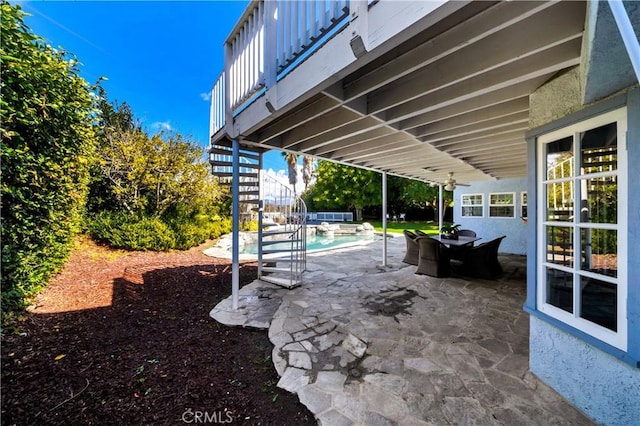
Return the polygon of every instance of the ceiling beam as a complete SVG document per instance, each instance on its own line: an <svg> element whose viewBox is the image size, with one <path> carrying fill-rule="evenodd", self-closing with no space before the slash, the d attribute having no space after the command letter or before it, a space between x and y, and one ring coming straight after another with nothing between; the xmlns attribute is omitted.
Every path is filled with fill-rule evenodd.
<svg viewBox="0 0 640 426"><path fill-rule="evenodd" d="M446 130L477 124L484 124L492 120L502 118L506 120L515 114L525 114L528 119L529 107L528 99L524 98L514 100L495 105L469 113L466 113L420 126L415 128L414 134L424 136Z"/></svg>
<svg viewBox="0 0 640 426"><path fill-rule="evenodd" d="M377 139L399 134L399 133L387 127L383 126L372 129L365 133L353 136L309 151L310 154L315 155L324 155L333 152L338 149L345 148Z"/></svg>
<svg viewBox="0 0 640 426"><path fill-rule="evenodd" d="M404 129L411 130L414 128L458 116L459 115L480 113L486 109L499 106L505 104L509 105L513 102L525 102L528 106L529 98L529 93L524 90L518 92L509 87L509 90L502 90L482 95L424 113L416 115L404 120L397 121L398 126Z"/></svg>
<svg viewBox="0 0 640 426"><path fill-rule="evenodd" d="M524 138L524 133L528 128L528 123L517 123L504 126L497 130L487 130L478 132L475 134L449 138L433 141L430 138L425 141L431 144L438 149L446 149L450 150L456 147L466 147L486 142L491 143L498 137L502 135L505 137L516 137L520 136L522 141Z"/></svg>
<svg viewBox="0 0 640 426"><path fill-rule="evenodd" d="M475 43L466 44L454 55L447 56L407 76L371 93L370 97L385 100L381 103L369 102L369 112L376 112L394 106L411 99L409 96L417 97L430 92L503 67L525 61L531 57L539 57L541 53L546 55L556 47L576 39L581 39L584 22L582 15L575 15L574 22L568 23L566 17L556 13L551 7L532 19L525 20L516 26L506 28ZM536 33L535 37L521 38L517 44L512 41L528 33Z"/></svg>
<svg viewBox="0 0 640 426"><path fill-rule="evenodd" d="M413 79L413 84L407 84L392 91L387 90L373 93L369 96L369 102L368 107L369 113L377 113L384 110L400 108L419 110L426 105L438 104L440 100L455 100L459 101L543 76L548 75L569 67L579 64L581 37L574 37L548 49L529 54L491 68L468 74L456 79L448 78L445 68L440 73L444 75L440 79L426 76L422 79ZM396 114L386 116L387 120L396 122L395 118L405 118ZM433 81L443 83L436 85ZM463 63L457 66L465 67ZM530 86L529 91L535 88Z"/></svg>
<svg viewBox="0 0 640 426"><path fill-rule="evenodd" d="M328 112L339 107L340 102L328 97L322 95L318 95L313 99L294 111L288 113L270 124L257 133L259 142L266 143L277 136L279 136L295 127L305 124L313 120L321 117Z"/></svg>
<svg viewBox="0 0 640 426"><path fill-rule="evenodd" d="M382 87L415 71L463 48L467 42L476 42L504 28L514 25L546 8L550 7L550 3L517 2L505 3L501 2L422 44L416 48L403 54L384 65L351 81L345 81L344 95L347 99L360 96ZM496 22L504 22L496 26Z"/></svg>
<svg viewBox="0 0 640 426"><path fill-rule="evenodd" d="M282 143L281 147L296 150L294 146L308 139L314 139L321 135L334 129L337 129L351 123L357 122L362 120L362 116L355 112L341 107L322 115L320 118L296 127L290 130L282 135Z"/></svg>
<svg viewBox="0 0 640 426"><path fill-rule="evenodd" d="M416 141L401 141L399 142L391 143L381 146L377 146L365 149L361 149L354 153L346 154L340 151L337 152L331 155L330 158L338 158L344 161L349 161L362 160L368 157L373 157L385 155L392 153L396 153L399 151L403 151L412 148Z"/></svg>
<svg viewBox="0 0 640 426"><path fill-rule="evenodd" d="M495 132L508 127L515 126L521 126L525 129L528 128L529 118L529 114L525 111L506 116L453 128L432 133L423 134L419 134L418 138L432 142L467 136L480 135L487 133Z"/></svg>

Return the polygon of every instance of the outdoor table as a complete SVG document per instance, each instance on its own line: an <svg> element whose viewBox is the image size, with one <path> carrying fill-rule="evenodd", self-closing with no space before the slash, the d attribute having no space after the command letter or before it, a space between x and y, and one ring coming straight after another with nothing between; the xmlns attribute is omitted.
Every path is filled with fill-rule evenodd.
<svg viewBox="0 0 640 426"><path fill-rule="evenodd" d="M453 247L451 246L457 247L469 245L476 241L482 238L478 237L459 236L458 239L449 239L443 238L439 235L437 236L429 236L432 238L448 246Z"/></svg>

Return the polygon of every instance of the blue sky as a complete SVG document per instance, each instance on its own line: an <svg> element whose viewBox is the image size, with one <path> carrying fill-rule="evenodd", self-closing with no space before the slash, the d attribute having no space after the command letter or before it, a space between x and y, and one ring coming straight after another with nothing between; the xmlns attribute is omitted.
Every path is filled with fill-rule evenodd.
<svg viewBox="0 0 640 426"><path fill-rule="evenodd" d="M192 138L204 146L208 146L209 112L209 93L213 83L223 68L223 43L249 2L238 0L234 1L195 1L191 2L171 1L18 1L24 11L32 15L25 18L25 24L54 47L60 47L74 54L81 63L81 75L92 84L100 77L108 78L102 83L111 101L127 102L149 132L172 129ZM286 167L279 153L273 152L266 155L264 160L265 168L282 169Z"/></svg>

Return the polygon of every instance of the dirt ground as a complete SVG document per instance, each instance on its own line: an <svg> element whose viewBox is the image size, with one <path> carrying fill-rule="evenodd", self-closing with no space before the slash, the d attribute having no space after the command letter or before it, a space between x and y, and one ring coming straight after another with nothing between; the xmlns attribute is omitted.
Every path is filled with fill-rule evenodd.
<svg viewBox="0 0 640 426"><path fill-rule="evenodd" d="M257 425L296 425L315 424L314 416L298 401L296 396L276 387L278 377L271 360L272 347L266 332L221 325L208 316L210 309L230 294L231 268L228 260L211 258L202 254L203 246L189 250L165 253L117 251L98 246L90 241L80 240L64 270L56 277L21 321L3 330L1 354L1 412L3 425L154 425L219 423ZM241 266L241 285L252 281L256 276L255 263Z"/></svg>

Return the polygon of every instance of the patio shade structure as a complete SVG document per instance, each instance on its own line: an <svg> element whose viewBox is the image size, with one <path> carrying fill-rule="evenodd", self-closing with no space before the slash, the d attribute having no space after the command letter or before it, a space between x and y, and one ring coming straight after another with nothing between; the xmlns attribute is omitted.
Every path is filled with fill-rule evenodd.
<svg viewBox="0 0 640 426"><path fill-rule="evenodd" d="M527 164L525 133L529 127L530 96L543 82L580 64L587 3L570 1L552 2L395 2L335 1L300 4L293 2L252 1L225 43L225 68L212 90L211 143L234 140L260 151L278 149L441 185L452 172L460 183L526 176ZM605 51L591 58L589 71L600 78L598 65L609 60ZM624 8L617 13L623 33L629 34ZM629 52L633 57L638 42L629 40Z"/></svg>
<svg viewBox="0 0 640 426"><path fill-rule="evenodd" d="M529 95L556 73L579 64L586 4L579 2L471 2L404 2L402 11L396 11L397 6L381 2L364 11L365 2L350 2L349 29L337 33L303 62L279 80L275 88L258 84L255 98L244 102L241 113L232 112L233 129L225 128L233 137L236 129L241 130L243 144L290 151L424 181L442 183L452 171L460 183L523 176L526 172L525 132L528 128ZM226 75L233 75L228 92L235 93L244 85L237 82L245 58L233 53L243 38L251 37L240 26L227 42L230 58ZM399 33L383 24L392 12L413 17L402 22L405 29ZM350 46L355 31L367 51L358 58ZM268 30L271 2L254 2L255 7L265 7L264 30ZM320 63L327 63L339 73L327 74ZM265 64L262 81L269 82L269 67ZM436 22L434 14L448 16ZM271 47L266 36L265 53Z"/></svg>
<svg viewBox="0 0 640 426"><path fill-rule="evenodd" d="M626 277L640 272L631 260L640 256L640 249L626 242L636 240L638 200L628 195L638 191L638 180L630 177L636 171L626 165L640 161L638 146L640 93L637 88L640 64L640 8L636 2L536 1L347 1L297 2L252 0L225 43L225 69L212 87L211 145L261 152L276 149L332 161L394 175L439 185L439 195L452 175L458 183L479 187L505 180L526 180L530 214L527 224L528 294L524 309L531 314L531 324L546 334L533 334L540 346L551 340L550 350L573 344L573 355L594 350L600 367L610 368L610 358L637 369L640 364L640 341L637 337L640 291ZM546 212L544 196L553 180L546 175L544 163L560 135L574 147L563 151L580 160L587 145L580 140L581 132L591 132L599 126L612 126L620 142L611 171L573 173L567 178L575 187L565 211L582 202L579 192L587 179L610 178L618 183L613 203L619 208L614 222L580 222L575 214L561 224ZM618 257L618 276L606 276L576 262L556 266L548 255L547 233L564 226L573 235L572 253L581 252L586 229L601 229L619 238L610 245ZM602 327L580 314L583 283L608 292L613 303L607 306L620 327ZM544 295L550 279L567 282L567 303L556 304ZM550 383L558 378L542 352L532 355L532 370L547 374ZM568 387L565 392L586 391L596 381L577 370L566 376L585 385ZM572 399L577 404L598 396L586 394ZM633 378L624 367L617 364L617 373ZM630 393L618 392L615 397L624 398ZM440 201L439 222L443 219Z"/></svg>

